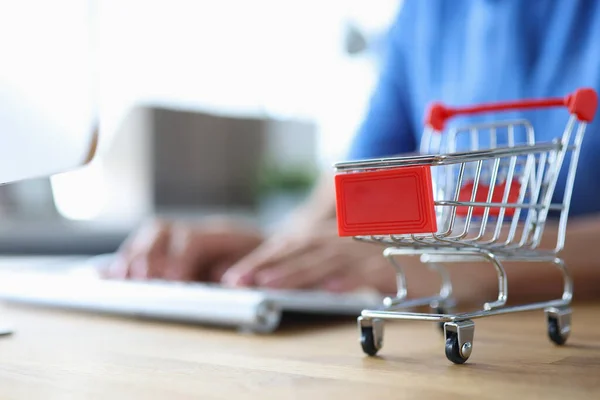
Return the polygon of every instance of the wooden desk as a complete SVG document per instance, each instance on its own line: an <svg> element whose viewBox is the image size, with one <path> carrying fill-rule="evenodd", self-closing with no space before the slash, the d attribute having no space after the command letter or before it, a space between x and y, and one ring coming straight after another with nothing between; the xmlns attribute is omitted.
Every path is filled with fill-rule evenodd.
<svg viewBox="0 0 600 400"><path fill-rule="evenodd" d="M16 335L0 340L0 399L206 399L283 399L287 398L364 399L430 398L522 399L536 398L600 399L600 304L574 307L572 335L566 347L556 347L547 340L543 311L476 320L474 352L467 365L451 365L444 356L442 337L432 323L408 322L386 325L386 342L379 358L366 358L361 352L354 320L298 324L285 328L274 336L254 336L219 330L11 306L2 309L2 316L13 322L18 330Z"/></svg>

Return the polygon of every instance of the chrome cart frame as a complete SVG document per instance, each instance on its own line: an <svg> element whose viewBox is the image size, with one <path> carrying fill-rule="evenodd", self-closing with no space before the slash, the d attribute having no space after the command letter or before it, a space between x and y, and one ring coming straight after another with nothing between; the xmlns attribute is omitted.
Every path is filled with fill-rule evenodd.
<svg viewBox="0 0 600 400"><path fill-rule="evenodd" d="M573 284L565 264L559 255L564 246L569 210L580 150L587 124L592 121L597 107L597 96L595 90L583 88L566 97L480 105L472 107L449 108L437 103L430 108L426 128L421 141L420 155L345 162L335 164L338 228L340 236L352 236L357 240L384 246L383 256L387 258L396 271L397 292L395 297L386 298L380 310L363 310L358 320L363 351L373 356L382 348L384 320L421 320L442 323L446 341L445 354L450 361L461 365L471 356L474 334L473 319L505 313L544 309L547 317L549 338L557 344L564 344L571 330L571 311L569 307L573 294ZM547 263L562 273L563 292L561 297L553 300L507 307L508 281L504 267L504 262ZM486 302L481 310L453 314L452 287L449 275L441 264L482 261L492 265L497 273L498 295L494 301ZM537 143L532 124L526 119L466 125L443 133L446 122L454 116L565 106L570 114L564 130L553 142ZM398 256L415 256L440 274L442 284L438 294L427 298L408 299L406 279ZM548 216L555 213L558 219L557 229L546 230ZM416 306L431 306L435 313L408 312ZM557 193L558 182L563 182L562 191Z"/></svg>

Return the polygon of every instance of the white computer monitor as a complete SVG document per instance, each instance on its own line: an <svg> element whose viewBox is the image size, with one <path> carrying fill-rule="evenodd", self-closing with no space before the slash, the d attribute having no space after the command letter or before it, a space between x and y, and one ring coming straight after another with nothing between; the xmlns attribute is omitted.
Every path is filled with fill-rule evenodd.
<svg viewBox="0 0 600 400"><path fill-rule="evenodd" d="M94 101L93 72L92 33L90 26L89 2L78 0L35 1L29 0L0 1L0 184L47 176L77 168L87 163L93 158L98 146L98 128Z"/></svg>

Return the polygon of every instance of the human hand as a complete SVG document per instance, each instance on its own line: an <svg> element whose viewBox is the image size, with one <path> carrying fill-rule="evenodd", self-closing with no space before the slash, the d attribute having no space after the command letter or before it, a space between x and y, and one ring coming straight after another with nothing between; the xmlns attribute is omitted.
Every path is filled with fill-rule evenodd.
<svg viewBox="0 0 600 400"><path fill-rule="evenodd" d="M233 286L256 286L277 289L322 289L333 292L349 292L361 289L375 290L382 294L394 296L397 290L396 271L389 261L383 255L383 247L370 243L359 242L349 238L342 238L338 236L334 220L308 230L275 236L266 241L251 253L230 267L223 276L222 283ZM453 298L460 302L480 302L488 300L495 295L495 272L491 266L479 263L455 264L444 265L453 282ZM419 256L396 256L395 261L405 272L408 298L420 298L436 295L441 289L441 280L439 274L421 263Z"/></svg>
<svg viewBox="0 0 600 400"><path fill-rule="evenodd" d="M364 288L374 289L384 293L394 293L396 289L395 273L393 268L383 256L381 247L371 244L361 243L348 238L339 238L334 223L324 223L318 229L273 237L265 242L254 251L232 266L223 277L223 284L234 286L257 286L278 289L322 289L334 292L346 292Z"/></svg>
<svg viewBox="0 0 600 400"><path fill-rule="evenodd" d="M155 221L145 225L127 239L116 254L116 259L102 272L106 278L123 279L159 279L189 281L194 280L219 282L226 269L258 246L263 240L262 235L254 229L244 226L238 221L216 219L197 226L193 226L175 222Z"/></svg>

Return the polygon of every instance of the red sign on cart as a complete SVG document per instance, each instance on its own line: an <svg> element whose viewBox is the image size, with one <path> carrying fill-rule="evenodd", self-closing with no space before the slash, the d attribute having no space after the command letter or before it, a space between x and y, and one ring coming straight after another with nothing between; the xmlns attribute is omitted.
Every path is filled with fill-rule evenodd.
<svg viewBox="0 0 600 400"><path fill-rule="evenodd" d="M339 236L361 236L372 235L433 233L437 231L430 166L411 166L391 169L338 174L335 178L338 230Z"/></svg>

